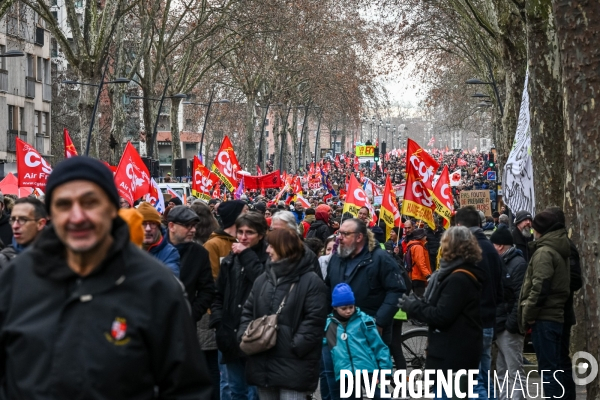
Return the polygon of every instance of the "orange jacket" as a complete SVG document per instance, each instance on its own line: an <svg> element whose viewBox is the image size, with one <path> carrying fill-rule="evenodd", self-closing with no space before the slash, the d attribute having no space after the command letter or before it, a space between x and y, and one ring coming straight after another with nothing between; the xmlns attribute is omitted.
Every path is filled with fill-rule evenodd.
<svg viewBox="0 0 600 400"><path fill-rule="evenodd" d="M429 254L420 240L412 240L408 243L407 247L412 246L410 247L412 264L413 264L411 274L411 280L415 280L426 281L428 276L432 274L430 264Z"/></svg>

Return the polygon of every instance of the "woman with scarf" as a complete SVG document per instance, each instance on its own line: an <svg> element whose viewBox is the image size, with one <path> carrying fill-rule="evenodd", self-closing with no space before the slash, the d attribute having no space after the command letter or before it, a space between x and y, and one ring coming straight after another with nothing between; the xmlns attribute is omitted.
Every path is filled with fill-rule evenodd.
<svg viewBox="0 0 600 400"><path fill-rule="evenodd" d="M457 226L445 232L441 240L441 255L440 268L432 275L422 301L413 294L409 296L404 295L399 304L409 317L427 323L429 327L427 355L425 368L445 371L450 370L454 372L465 369L478 369L483 343L483 333L480 315L481 283L485 276L485 272L475 265L483 256L477 240L467 227ZM437 398L436 392L436 398L443 399L452 398L452 392ZM466 388L466 378L461 383L461 389Z"/></svg>
<svg viewBox="0 0 600 400"><path fill-rule="evenodd" d="M246 357L239 347L237 336L243 308L255 281L264 271L268 256L264 239L268 228L265 218L261 213L249 212L236 218L237 242L232 244L232 249L230 254L222 260L219 275L216 282L217 291L211 309L210 327L216 329L217 348L223 353L221 363L226 365L232 400L256 400L256 389L248 385L245 376Z"/></svg>
<svg viewBox="0 0 600 400"><path fill-rule="evenodd" d="M249 356L246 371L248 383L257 386L261 400L297 399L304 400L317 389L323 333L328 312L327 288L322 280L315 272L316 255L306 249L296 232L287 228L269 232L267 239L269 245L267 249L270 259L266 265L265 271L255 282L244 308L238 333L239 340L251 321L266 315L274 315L285 297L285 302L277 322L278 327L276 345L269 350Z"/></svg>

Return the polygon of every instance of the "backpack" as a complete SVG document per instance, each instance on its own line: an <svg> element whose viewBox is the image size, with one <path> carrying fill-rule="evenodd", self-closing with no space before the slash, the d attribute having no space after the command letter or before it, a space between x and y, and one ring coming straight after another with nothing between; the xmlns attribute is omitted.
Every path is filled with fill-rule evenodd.
<svg viewBox="0 0 600 400"><path fill-rule="evenodd" d="M407 247L406 253L404 255L404 262L406 271L410 274L412 273L412 269L413 267L411 249L413 246L418 245L424 248L425 247L421 244L412 244Z"/></svg>

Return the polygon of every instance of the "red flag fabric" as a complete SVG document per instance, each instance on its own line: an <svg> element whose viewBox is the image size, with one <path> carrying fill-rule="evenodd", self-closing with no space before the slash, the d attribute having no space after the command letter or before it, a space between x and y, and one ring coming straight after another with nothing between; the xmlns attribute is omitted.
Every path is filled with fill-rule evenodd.
<svg viewBox="0 0 600 400"><path fill-rule="evenodd" d="M336 155L335 162L334 161L336 168L338 168L339 170L340 166L340 159L339 155Z"/></svg>
<svg viewBox="0 0 600 400"><path fill-rule="evenodd" d="M122 156L114 176L115 183L120 196L124 198L132 207L135 200L144 196L149 192L150 182L150 176L149 171L131 142L128 142Z"/></svg>
<svg viewBox="0 0 600 400"><path fill-rule="evenodd" d="M195 192L196 197L206 201L211 200L210 191L219 180L218 176L213 173L205 166L202 163L197 156L194 156L193 163L193 170L192 191Z"/></svg>
<svg viewBox="0 0 600 400"><path fill-rule="evenodd" d="M360 169L360 165L359 160L357 156L355 156L354 161L354 170L357 171Z"/></svg>
<svg viewBox="0 0 600 400"><path fill-rule="evenodd" d="M386 226L386 238L388 240L393 227L400 225L401 221L401 217L398 205L396 200L396 196L392 186L390 176L387 176L384 190L382 198L382 202L380 210L380 218L385 222Z"/></svg>
<svg viewBox="0 0 600 400"><path fill-rule="evenodd" d="M467 166L468 164L469 163L461 158L460 157L457 161L457 165L460 166Z"/></svg>
<svg viewBox="0 0 600 400"><path fill-rule="evenodd" d="M262 176L263 174L261 169L259 165L258 164L256 165L257 169L257 174L258 176Z"/></svg>
<svg viewBox="0 0 600 400"><path fill-rule="evenodd" d="M51 167L48 163L39 153L36 149L26 142L16 137L16 151L18 178L18 187L30 187L44 189L49 175L52 171Z"/></svg>
<svg viewBox="0 0 600 400"><path fill-rule="evenodd" d="M65 127L63 130L64 142L64 146L65 158L70 158L78 155L78 154L74 145L69 135L68 131Z"/></svg>
<svg viewBox="0 0 600 400"><path fill-rule="evenodd" d="M231 142L227 135L225 136L219 151L216 156L211 171L214 172L225 185L229 191L233 193L237 186L237 180L236 175L241 169Z"/></svg>
<svg viewBox="0 0 600 400"><path fill-rule="evenodd" d="M275 171L266 175L258 176L243 175L244 187L245 190L252 190L274 188L280 188L282 184L279 170Z"/></svg>
<svg viewBox="0 0 600 400"><path fill-rule="evenodd" d="M435 229L435 223L433 217L433 209L435 209L435 205L429 193L433 190L432 185L433 177L439 166L437 162L413 140L408 139L406 168L407 170L407 178L406 187L402 209L402 214L412 216L427 223L433 229Z"/></svg>
<svg viewBox="0 0 600 400"><path fill-rule="evenodd" d="M447 229L450 225L450 221L454 207L453 205L452 194L450 183L450 179L447 164L443 170L431 194L436 206L435 212L444 218L444 227Z"/></svg>
<svg viewBox="0 0 600 400"><path fill-rule="evenodd" d="M217 199L221 198L220 197L220 184L218 183L216 184L216 188L213 192L212 198Z"/></svg>
<svg viewBox="0 0 600 400"><path fill-rule="evenodd" d="M353 174L350 177L350 182L345 202L343 209L343 212L349 212L356 217L360 208L367 205L368 201L367 196L360 184Z"/></svg>

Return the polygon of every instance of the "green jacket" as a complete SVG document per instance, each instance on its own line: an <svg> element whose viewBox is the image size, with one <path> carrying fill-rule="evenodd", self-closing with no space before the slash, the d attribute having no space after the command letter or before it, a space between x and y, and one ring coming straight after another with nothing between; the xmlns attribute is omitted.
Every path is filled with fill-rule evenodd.
<svg viewBox="0 0 600 400"><path fill-rule="evenodd" d="M529 262L521 290L518 311L519 328L523 334L527 328L527 321L534 321L538 320L551 321L564 323L564 306L570 294L570 275L569 266L570 246L566 230L561 228L544 234L540 239L530 243L530 249L533 254Z"/></svg>

